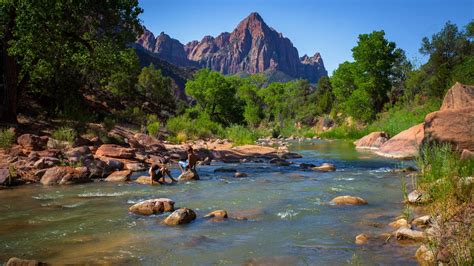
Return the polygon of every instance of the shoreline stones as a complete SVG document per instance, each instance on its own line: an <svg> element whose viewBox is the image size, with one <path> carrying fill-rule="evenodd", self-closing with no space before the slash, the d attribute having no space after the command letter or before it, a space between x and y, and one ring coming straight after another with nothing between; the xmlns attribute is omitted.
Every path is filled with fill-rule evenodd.
<svg viewBox="0 0 474 266"><path fill-rule="evenodd" d="M142 176L138 177L135 181L135 182L140 184L151 185L152 183L152 178L149 176ZM155 183L152 184L161 184L157 182Z"/></svg>
<svg viewBox="0 0 474 266"><path fill-rule="evenodd" d="M385 132L373 132L361 138L354 142L354 146L355 145L357 149L365 149L376 150L380 148L384 143L388 141L389 137L387 133Z"/></svg>
<svg viewBox="0 0 474 266"><path fill-rule="evenodd" d="M426 245L422 244L417 250L415 256L418 262L421 266L428 266L435 265L435 258L433 250L429 249Z"/></svg>
<svg viewBox="0 0 474 266"><path fill-rule="evenodd" d="M89 177L89 171L87 167L79 167L75 168L67 166L56 166L51 168L47 169L41 178L40 182L44 185L53 185L57 184L62 185L69 184L90 182L91 180Z"/></svg>
<svg viewBox="0 0 474 266"><path fill-rule="evenodd" d="M161 213L166 212L170 212L174 211L174 206L175 202L170 199L166 198L156 198L158 199L153 199L147 200L137 203L129 208L129 212L142 215L149 215Z"/></svg>
<svg viewBox="0 0 474 266"><path fill-rule="evenodd" d="M389 224L390 227L398 229L399 228L410 228L410 227L406 219L402 218L400 219L399 219L390 223Z"/></svg>
<svg viewBox="0 0 474 266"><path fill-rule="evenodd" d="M412 229L405 227L401 227L393 233L397 240L402 240L407 239L417 241L421 241L425 240L426 237L424 233L421 231L412 230Z"/></svg>
<svg viewBox="0 0 474 266"><path fill-rule="evenodd" d="M335 171L336 169L335 165L333 164L327 163L323 163L322 165L314 167L311 168L316 171L326 172Z"/></svg>
<svg viewBox="0 0 474 266"><path fill-rule="evenodd" d="M414 219L411 223L413 225L421 227L425 227L430 226L431 222L432 223L431 217L430 215L426 215L424 216L418 217Z"/></svg>
<svg viewBox="0 0 474 266"><path fill-rule="evenodd" d="M344 196L338 196L331 200L331 203L338 205L367 205L368 203L367 201L359 197L346 195Z"/></svg>
<svg viewBox="0 0 474 266"><path fill-rule="evenodd" d="M163 222L163 223L167 225L172 226L187 224L191 222L196 219L196 214L193 210L186 208L181 208L177 210L176 210L166 218Z"/></svg>
<svg viewBox="0 0 474 266"><path fill-rule="evenodd" d="M410 192L407 197L408 203L415 204L422 204L427 203L430 201L430 197L426 192L419 190L415 190L411 192Z"/></svg>

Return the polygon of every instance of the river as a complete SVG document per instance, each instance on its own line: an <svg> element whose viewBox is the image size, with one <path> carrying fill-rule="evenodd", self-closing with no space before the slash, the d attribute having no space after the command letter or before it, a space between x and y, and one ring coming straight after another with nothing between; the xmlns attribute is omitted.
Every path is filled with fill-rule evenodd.
<svg viewBox="0 0 474 266"><path fill-rule="evenodd" d="M289 160L297 163L288 167L271 165L267 163L252 163L232 164L216 163L198 168L202 181L163 186L150 186L132 183L116 184L97 182L80 185L44 187L40 185L28 185L0 191L0 263L13 256L60 264L67 263L83 263L191 265L207 265L211 264L240 265L247 262L292 265L345 265L352 264L373 265L377 264L416 265L414 254L417 246L403 246L395 241L370 241L368 245L361 246L354 244L354 237L360 233L375 235L391 231L387 225L403 212L400 174L391 173L390 169L402 167L412 163L380 158L368 152L356 151L351 143L340 141L312 141L301 143L293 142L290 151L302 154L304 158ZM170 227L159 223L167 214L146 217L129 214L128 207L140 201L160 197L166 197L176 201L175 207L187 207L196 211L199 218L187 226ZM360 196L370 203L364 206L336 206L329 204L330 199L340 195ZM248 220L229 219L220 223L202 218L206 213L217 209L226 209L230 214L248 216ZM334 172L324 173L298 169L297 164L302 162L317 164L327 162L335 164L338 169ZM232 173L214 173L214 169L222 166L235 168L250 175L244 178L235 178ZM174 176L178 176L178 169L173 169ZM144 173L135 173L136 177Z"/></svg>

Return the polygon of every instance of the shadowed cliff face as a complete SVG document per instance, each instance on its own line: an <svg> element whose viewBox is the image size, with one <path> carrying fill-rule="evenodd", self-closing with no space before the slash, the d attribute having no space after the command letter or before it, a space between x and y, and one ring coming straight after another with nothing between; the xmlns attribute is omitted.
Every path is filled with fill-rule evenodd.
<svg viewBox="0 0 474 266"><path fill-rule="evenodd" d="M192 41L183 46L180 42L162 33L155 39L153 34L147 30L136 42L146 50L152 52L158 57L180 66L190 66L205 67L226 74L247 73L252 74L264 72L268 73L279 71L293 78L305 78L314 84L322 76L327 75L323 62L319 53L311 57L306 55L300 58L297 50L293 45L290 40L267 25L258 13L251 13L248 17L241 21L233 32L229 33L225 32L216 37L206 36L200 41Z"/></svg>

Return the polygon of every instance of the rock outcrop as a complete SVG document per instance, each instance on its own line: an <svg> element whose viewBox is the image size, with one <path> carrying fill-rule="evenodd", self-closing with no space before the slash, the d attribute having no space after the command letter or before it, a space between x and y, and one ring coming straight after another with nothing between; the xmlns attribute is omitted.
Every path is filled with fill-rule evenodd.
<svg viewBox="0 0 474 266"><path fill-rule="evenodd" d="M282 73L291 78L303 78L315 84L320 77L327 75L321 55L317 52L311 57L305 55L300 58L297 50L290 40L267 25L259 14L254 12L242 21L238 25L231 33L225 32L215 37L205 35L201 41L192 41L183 46L180 42L162 33L155 39L153 34L146 29L143 35L136 41L136 45L141 49L145 50L157 57L179 66L196 66L202 68L208 68L226 74L246 73L250 74L261 73Z"/></svg>
<svg viewBox="0 0 474 266"><path fill-rule="evenodd" d="M40 182L44 185L53 185L57 184L61 185L79 183L90 182L91 180L89 177L89 170L85 167L79 167L75 168L67 166L58 166L47 169L43 175Z"/></svg>
<svg viewBox="0 0 474 266"><path fill-rule="evenodd" d="M105 181L110 182L122 182L129 181L132 173L132 171L128 170L121 170L123 171L118 171L114 172L108 176L105 180Z"/></svg>
<svg viewBox="0 0 474 266"><path fill-rule="evenodd" d="M386 142L381 146L379 150L375 151L376 154L386 157L394 158L399 159L410 159L417 155L418 149L424 138L424 124L419 124L401 132Z"/></svg>
<svg viewBox="0 0 474 266"><path fill-rule="evenodd" d="M388 141L389 137L387 133L383 132L373 132L369 134L354 142L354 145L359 149L373 149L375 150L380 148L384 143Z"/></svg>

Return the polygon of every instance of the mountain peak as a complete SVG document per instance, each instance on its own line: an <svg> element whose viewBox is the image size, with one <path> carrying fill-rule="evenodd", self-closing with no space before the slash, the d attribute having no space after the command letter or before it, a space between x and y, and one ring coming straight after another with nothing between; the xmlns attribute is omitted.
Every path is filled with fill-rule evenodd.
<svg viewBox="0 0 474 266"><path fill-rule="evenodd" d="M265 31L268 27L261 16L256 12L253 12L240 22L236 29L236 30L240 30L240 31L248 29L252 32L256 31L256 30L261 32Z"/></svg>

